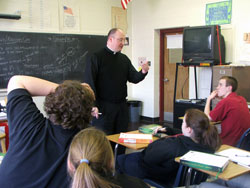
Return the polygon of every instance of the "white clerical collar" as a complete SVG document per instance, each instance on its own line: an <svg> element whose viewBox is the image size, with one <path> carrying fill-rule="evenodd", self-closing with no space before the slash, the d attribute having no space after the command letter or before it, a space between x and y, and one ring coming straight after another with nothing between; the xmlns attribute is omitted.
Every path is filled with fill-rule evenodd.
<svg viewBox="0 0 250 188"><path fill-rule="evenodd" d="M117 52L112 50L112 49L107 46L108 49L113 52L114 56Z"/></svg>

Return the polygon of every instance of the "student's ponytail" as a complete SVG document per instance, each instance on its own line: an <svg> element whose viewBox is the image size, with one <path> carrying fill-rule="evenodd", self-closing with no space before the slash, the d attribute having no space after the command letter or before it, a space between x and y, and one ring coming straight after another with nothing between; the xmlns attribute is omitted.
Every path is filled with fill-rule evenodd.
<svg viewBox="0 0 250 188"><path fill-rule="evenodd" d="M216 127L212 125L210 125L210 122L206 114L201 111L197 109L190 109L186 111L185 118L187 126L192 128L193 130L193 134L191 137L197 142L210 148L214 150L216 150L220 147L221 143L220 137L219 136L218 131Z"/></svg>
<svg viewBox="0 0 250 188"><path fill-rule="evenodd" d="M90 167L91 163L80 163L75 172L72 178L72 183L71 187L74 188L112 188L113 186L113 185L102 177Z"/></svg>
<svg viewBox="0 0 250 188"><path fill-rule="evenodd" d="M217 128L213 125L210 125L203 133L202 137L202 141L201 144L206 145L215 150L215 151L218 150L221 145L221 140L219 136Z"/></svg>
<svg viewBox="0 0 250 188"><path fill-rule="evenodd" d="M120 187L109 181L109 180L112 175L114 171L114 159L112 149L110 144L104 133L100 130L93 128L87 128L78 133L73 139L70 146L68 157L68 172L72 179L71 186L73 188L113 188Z"/></svg>

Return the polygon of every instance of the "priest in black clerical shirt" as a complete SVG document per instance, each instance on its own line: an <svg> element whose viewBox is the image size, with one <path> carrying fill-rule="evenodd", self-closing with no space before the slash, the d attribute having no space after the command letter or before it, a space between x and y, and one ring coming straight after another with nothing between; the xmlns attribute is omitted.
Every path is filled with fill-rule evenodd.
<svg viewBox="0 0 250 188"><path fill-rule="evenodd" d="M114 28L109 31L107 38L107 46L99 51L93 54L88 60L86 65L85 78L85 82L89 84L94 91L96 96L96 107L92 113L95 117L92 122L92 125L104 131L108 135L122 132L126 132L128 127L128 107L126 102L127 92L127 81L134 83L138 83L144 79L148 72L149 68L148 62L144 62L142 65L142 69L138 72L133 66L129 58L125 54L121 53L125 40L125 35L122 30L117 28ZM125 151L121 151L118 153L122 153Z"/></svg>

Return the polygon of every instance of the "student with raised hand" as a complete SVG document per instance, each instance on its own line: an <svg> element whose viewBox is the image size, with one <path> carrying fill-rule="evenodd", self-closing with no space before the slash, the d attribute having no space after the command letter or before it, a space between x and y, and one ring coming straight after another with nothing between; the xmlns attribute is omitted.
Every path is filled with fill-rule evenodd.
<svg viewBox="0 0 250 188"><path fill-rule="evenodd" d="M127 188L149 188L142 180L122 174L116 174L113 177L114 171L114 157L112 149L110 143L106 137L105 133L102 131L92 127L85 129L80 132L74 137L70 146L68 157L68 171L72 179L71 188L114 188L118 187Z"/></svg>
<svg viewBox="0 0 250 188"><path fill-rule="evenodd" d="M91 119L91 112L95 99L94 94L90 87L86 84L82 84L76 81L65 81L59 85L55 83L34 77L26 76L13 76L8 83L8 91L7 114L9 127L10 141L9 148L0 166L0 187L17 188L39 187L54 188L58 187L63 188L68 188L70 182L67 176L67 158L69 146L73 137L82 129L87 127ZM32 96L45 96L44 108L48 118L44 117L33 101Z"/></svg>
<svg viewBox="0 0 250 188"><path fill-rule="evenodd" d="M117 159L117 170L122 173L137 177L142 179L147 178L158 181L164 184L173 184L176 176L179 165L175 160L175 158L183 155L190 150L212 153L216 151L220 147L221 143L216 127L210 126L208 117L201 111L196 109L190 109L186 111L182 125L182 133L184 134L176 137L168 137L159 139L148 145L148 147L141 152L134 153L126 155L119 155Z"/></svg>

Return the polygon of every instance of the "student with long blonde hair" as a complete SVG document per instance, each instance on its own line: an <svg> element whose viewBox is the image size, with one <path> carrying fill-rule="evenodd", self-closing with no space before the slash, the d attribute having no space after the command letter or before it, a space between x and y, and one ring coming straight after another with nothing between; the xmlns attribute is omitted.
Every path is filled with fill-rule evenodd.
<svg viewBox="0 0 250 188"><path fill-rule="evenodd" d="M93 128L87 128L78 133L73 139L69 149L68 160L68 172L72 179L72 188L107 188L126 187L130 188L134 187L139 188L148 187L142 180L132 177L125 175L117 174L113 177L114 169L114 158L112 149L110 144L104 132L100 130Z"/></svg>

